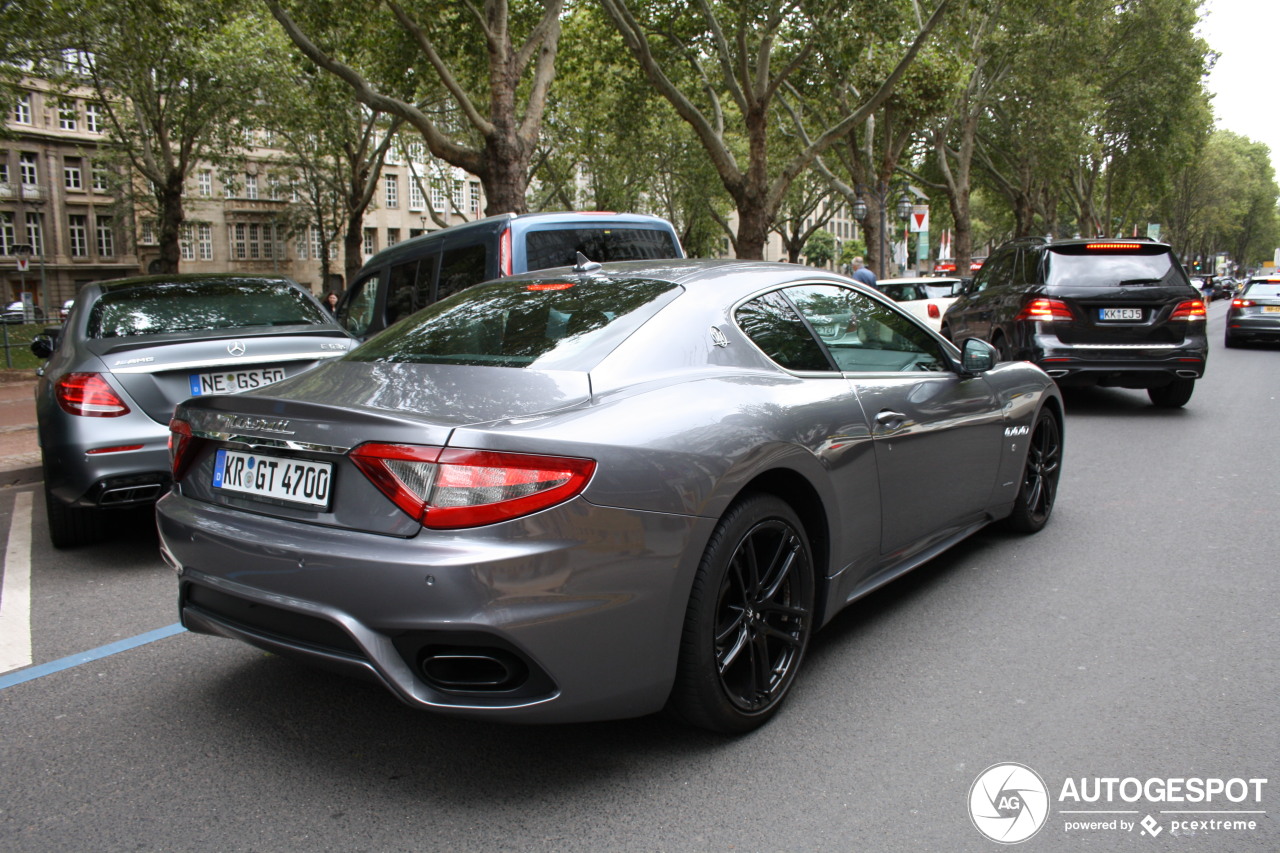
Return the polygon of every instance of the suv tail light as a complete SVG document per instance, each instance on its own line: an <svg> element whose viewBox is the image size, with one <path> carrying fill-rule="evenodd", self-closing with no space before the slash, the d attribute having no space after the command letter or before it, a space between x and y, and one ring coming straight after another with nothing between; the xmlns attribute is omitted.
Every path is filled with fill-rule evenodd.
<svg viewBox="0 0 1280 853"><path fill-rule="evenodd" d="M1189 300L1181 303L1175 308L1170 317L1170 320L1204 321L1206 318L1206 309L1203 300Z"/></svg>
<svg viewBox="0 0 1280 853"><path fill-rule="evenodd" d="M176 483L181 481L189 467L194 454L195 439L190 424L175 417L170 420L169 427L170 432L168 446L170 456L172 479Z"/></svg>
<svg viewBox="0 0 1280 853"><path fill-rule="evenodd" d="M1060 300L1040 297L1035 299L1028 303L1016 317L1016 321L1028 320L1043 321L1074 321L1074 316L1069 306Z"/></svg>
<svg viewBox="0 0 1280 853"><path fill-rule="evenodd" d="M55 396L60 407L69 414L88 417L116 417L128 414L131 410L123 400L98 373L69 373L59 379L55 387Z"/></svg>
<svg viewBox="0 0 1280 853"><path fill-rule="evenodd" d="M485 525L534 513L565 501L582 492L597 466L594 460L412 445L365 443L349 452L353 463L401 510L431 529L454 529Z"/></svg>

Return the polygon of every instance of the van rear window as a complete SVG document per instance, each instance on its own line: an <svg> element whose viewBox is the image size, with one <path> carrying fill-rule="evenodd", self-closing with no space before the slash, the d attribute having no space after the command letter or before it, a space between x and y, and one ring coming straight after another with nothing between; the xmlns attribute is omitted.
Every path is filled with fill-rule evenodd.
<svg viewBox="0 0 1280 853"><path fill-rule="evenodd" d="M532 230L524 236L528 271L575 265L577 252L596 262L663 259L678 257L679 252L670 233L659 229L582 227L566 229Z"/></svg>

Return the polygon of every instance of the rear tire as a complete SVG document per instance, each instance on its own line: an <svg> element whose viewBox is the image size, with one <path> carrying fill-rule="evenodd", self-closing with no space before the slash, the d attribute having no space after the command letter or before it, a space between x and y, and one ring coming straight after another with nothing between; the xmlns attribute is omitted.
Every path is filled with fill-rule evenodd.
<svg viewBox="0 0 1280 853"><path fill-rule="evenodd" d="M1148 395L1151 401L1155 406L1163 408L1178 408L1183 406L1191 399L1194 389L1195 379L1176 379L1164 387L1148 388Z"/></svg>
<svg viewBox="0 0 1280 853"><path fill-rule="evenodd" d="M1063 446L1061 429L1055 416L1050 411L1041 411L1029 440L1027 458L1013 511L1005 522L1006 527L1019 533L1036 533L1047 524L1054 505L1061 472Z"/></svg>
<svg viewBox="0 0 1280 853"><path fill-rule="evenodd" d="M58 549L67 549L92 544L99 541L104 537L106 528L102 516L104 511L94 508L70 507L54 495L46 485L44 490L51 544Z"/></svg>
<svg viewBox="0 0 1280 853"><path fill-rule="evenodd" d="M1224 337L1224 347L1229 348L1237 348L1242 344L1237 338L1227 333Z"/></svg>
<svg viewBox="0 0 1280 853"><path fill-rule="evenodd" d="M676 678L669 705L687 723L724 734L741 734L763 725L777 712L798 673L813 629L814 574L807 537L801 522L790 506L772 495L752 495L733 505L717 525L697 571L686 612Z"/></svg>

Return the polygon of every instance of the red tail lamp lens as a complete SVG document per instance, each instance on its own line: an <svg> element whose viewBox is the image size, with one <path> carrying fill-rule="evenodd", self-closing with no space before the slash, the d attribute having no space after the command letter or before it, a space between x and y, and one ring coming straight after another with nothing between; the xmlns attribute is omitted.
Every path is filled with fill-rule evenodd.
<svg viewBox="0 0 1280 853"><path fill-rule="evenodd" d="M1100 242L1086 244L1086 250L1095 251L1116 251L1121 252L1138 250L1142 248L1142 243L1124 242Z"/></svg>
<svg viewBox="0 0 1280 853"><path fill-rule="evenodd" d="M1178 305L1170 316L1170 320L1182 320L1193 321L1198 320L1202 321L1206 319L1206 310L1204 302L1200 300L1190 300L1182 302Z"/></svg>
<svg viewBox="0 0 1280 853"><path fill-rule="evenodd" d="M69 373L58 379L55 389L55 396L60 407L69 414L88 417L116 417L128 414L130 410L123 400L98 373Z"/></svg>
<svg viewBox="0 0 1280 853"><path fill-rule="evenodd" d="M1026 305L1015 319L1020 320L1051 321L1072 321L1074 317L1071 310L1067 304L1059 300L1044 298L1036 298Z"/></svg>
<svg viewBox="0 0 1280 853"><path fill-rule="evenodd" d="M431 529L454 529L479 526L528 515L566 501L583 491L597 464L587 459L409 445L366 443L350 452L353 463L399 508Z"/></svg>
<svg viewBox="0 0 1280 853"><path fill-rule="evenodd" d="M940 309L936 303L929 303L927 309L928 317L935 319L940 319L941 315Z"/></svg>
<svg viewBox="0 0 1280 853"><path fill-rule="evenodd" d="M171 471L174 482L180 482L188 469L194 454L195 439L190 424L177 418L172 418L169 427L170 432L168 444L171 463Z"/></svg>

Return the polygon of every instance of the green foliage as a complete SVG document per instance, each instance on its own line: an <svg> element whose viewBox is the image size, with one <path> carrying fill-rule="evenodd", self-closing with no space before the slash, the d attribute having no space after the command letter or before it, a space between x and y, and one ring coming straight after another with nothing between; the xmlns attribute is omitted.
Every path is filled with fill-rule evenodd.
<svg viewBox="0 0 1280 853"><path fill-rule="evenodd" d="M825 230L816 230L806 243L803 252L808 264L814 266L825 267L835 258L836 248L836 241L834 235Z"/></svg>

